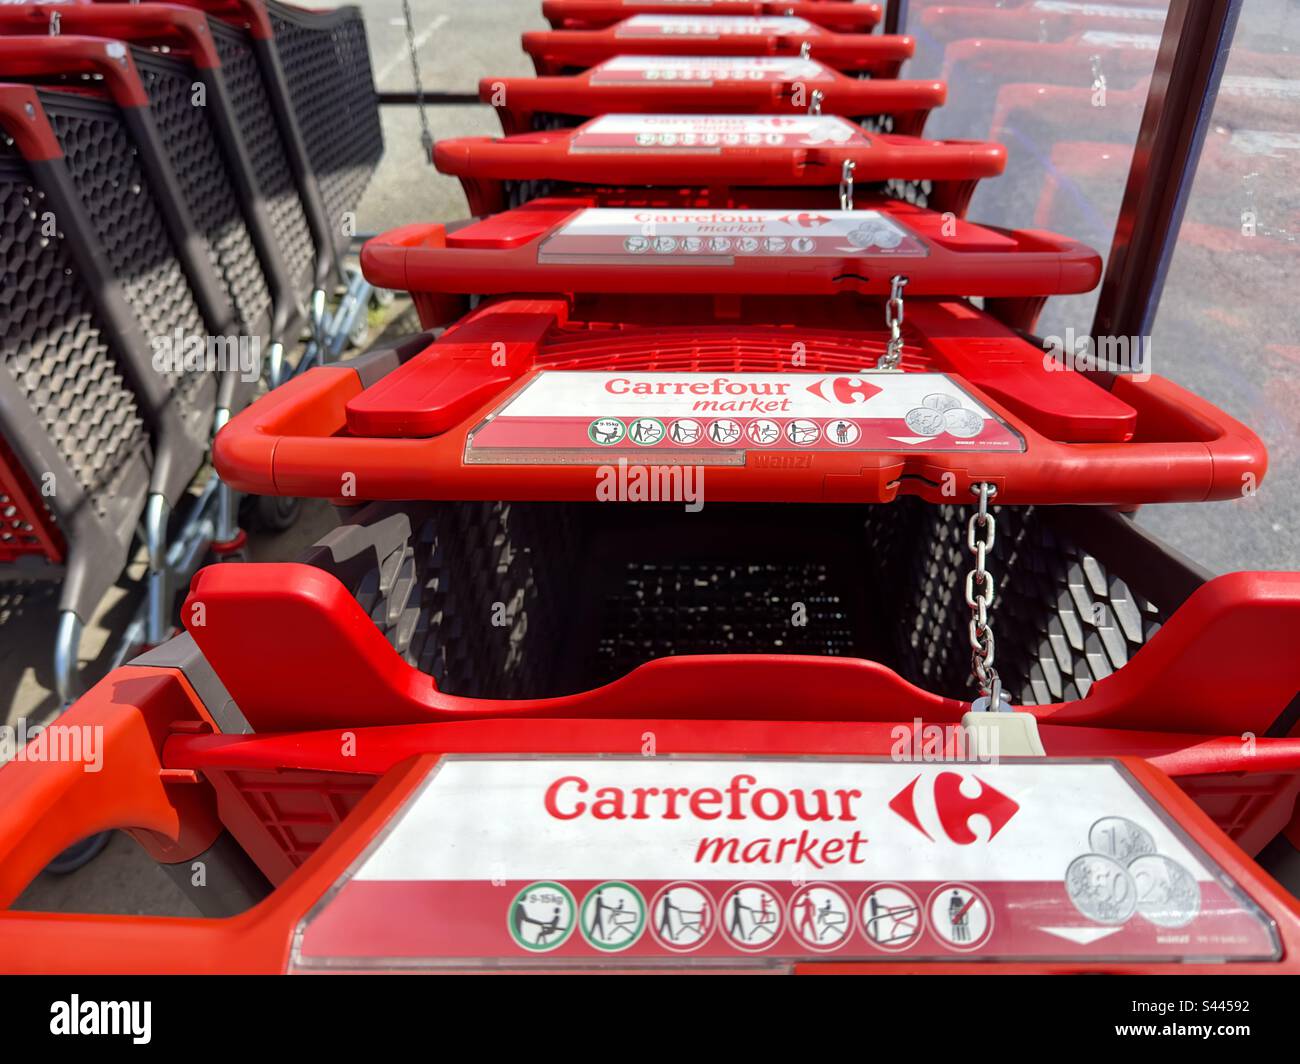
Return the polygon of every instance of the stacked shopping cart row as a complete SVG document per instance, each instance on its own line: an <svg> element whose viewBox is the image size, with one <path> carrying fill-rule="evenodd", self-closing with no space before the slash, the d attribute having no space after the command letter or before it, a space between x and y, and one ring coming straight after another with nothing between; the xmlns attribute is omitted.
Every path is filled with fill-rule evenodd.
<svg viewBox="0 0 1300 1064"><path fill-rule="evenodd" d="M548 0L554 32L525 37L539 77L482 81L506 136L441 142L433 161L462 181L474 218L465 224L412 224L369 241L361 261L371 283L410 292L426 332L291 381L234 418L216 439L216 467L238 490L335 499L348 515L299 562L211 567L196 576L184 609L189 632L117 673L72 711L108 726L123 770L116 810L93 805L109 782L71 777L61 833L12 842L0 897L8 898L52 851L87 831L128 825L163 865L181 869L200 856L239 889L193 892L213 915L262 903L232 919L188 925L186 958L167 948L165 925L138 921L129 958L103 957L103 967L267 970L801 965L824 959L917 966L983 956L1040 970L1154 970L1189 960L1228 970L1293 970L1300 929L1295 902L1250 859L1289 825L1300 779L1288 630L1300 610L1300 582L1291 574L1207 575L1162 551L1117 511L1150 502L1231 498L1266 469L1259 438L1213 405L1160 377L1099 379L1053 362L1030 337L1045 300L1094 288L1102 266L1094 250L1052 232L996 229L965 218L973 188L1005 166L999 145L921 138L945 86L895 78L912 40L868 34L880 12L844 4L694 5L690 16L586 0ZM37 967L50 964L59 929L22 929ZM33 811L38 800L14 773L0 780L10 804ZM1001 761L974 766L964 738L991 739Z"/></svg>
<svg viewBox="0 0 1300 1064"><path fill-rule="evenodd" d="M6 580L62 580L55 678L64 700L75 690L80 632L124 567L139 525L150 559L146 625L127 635L127 645L159 642L170 629L174 595L209 547L228 554L242 543L233 498L214 479L196 503L189 493L217 428L247 404L263 372L280 377L286 348L297 345L315 291L333 290L351 230L346 224L382 149L364 30L354 9L324 16L254 0L248 3L6 5L0 16L0 165L3 173L5 274L16 286L3 311L0 429L5 515L0 528L0 572Z"/></svg>

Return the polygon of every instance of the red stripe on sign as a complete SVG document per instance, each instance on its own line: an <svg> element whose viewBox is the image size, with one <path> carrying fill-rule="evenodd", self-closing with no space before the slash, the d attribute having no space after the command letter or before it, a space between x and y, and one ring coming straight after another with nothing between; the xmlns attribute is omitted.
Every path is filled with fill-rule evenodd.
<svg viewBox="0 0 1300 1064"><path fill-rule="evenodd" d="M421 959L586 960L690 956L735 959L743 956L877 958L882 954L865 933L864 903L877 882L837 882L834 897L845 896L854 910L846 916L834 910L814 924L814 913L790 912L797 892L817 886L775 882L695 880L671 912L653 904L668 881L599 882L593 881L348 881L305 925L299 948L303 966L332 962L364 966ZM1186 957L1267 958L1275 948L1266 924L1215 882L1199 882L1199 910L1181 927L1162 926L1135 911L1120 925L1104 925L1079 913L1061 882L963 883L914 881L900 884L920 899L922 930L898 957L951 959L955 952L994 955L1008 959L1182 958ZM815 927L831 949L813 953L795 935ZM954 888L973 895L955 916L947 907ZM722 911L741 882L751 890L741 906ZM603 888L610 903L596 911L594 891ZM966 917L970 918L959 939L953 928Z"/></svg>

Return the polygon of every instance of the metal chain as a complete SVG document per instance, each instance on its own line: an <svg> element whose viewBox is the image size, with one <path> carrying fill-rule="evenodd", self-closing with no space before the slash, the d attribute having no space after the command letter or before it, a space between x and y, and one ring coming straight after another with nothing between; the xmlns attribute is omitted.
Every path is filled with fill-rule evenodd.
<svg viewBox="0 0 1300 1064"><path fill-rule="evenodd" d="M421 131L420 141L425 155L426 162L432 165L432 151L434 143L426 111L420 64L418 58L412 15L409 0L402 0L402 4L405 27L405 33L411 64Z"/></svg>
<svg viewBox="0 0 1300 1064"><path fill-rule="evenodd" d="M821 89L817 89L812 92L808 109L808 114L813 115L821 115L822 111L822 102L824 98L824 94Z"/></svg>
<svg viewBox="0 0 1300 1064"><path fill-rule="evenodd" d="M811 56L811 42L806 40L801 43L800 50L800 58L807 61Z"/></svg>
<svg viewBox="0 0 1300 1064"><path fill-rule="evenodd" d="M980 693L989 698L988 710L998 712L1002 701L1001 684L995 666L995 638L989 623L989 610L993 603L995 592L993 579L986 566L987 557L995 542L996 519L989 511L989 501L998 492L994 485L982 482L970 488L978 497L978 507L971 515L967 532L967 546L975 558L975 567L967 573L965 584L965 599L972 612L969 628L969 638L972 655L972 673L979 686Z"/></svg>
<svg viewBox="0 0 1300 1064"><path fill-rule="evenodd" d="M839 190L840 210L854 210L854 179L855 161L845 159L842 166Z"/></svg>
<svg viewBox="0 0 1300 1064"><path fill-rule="evenodd" d="M891 294L885 305L885 319L890 335L885 353L879 358L876 368L880 370L898 370L901 362L903 344L901 327L904 320L904 311L903 290L908 282L908 277L897 275L891 279Z"/></svg>
<svg viewBox="0 0 1300 1064"><path fill-rule="evenodd" d="M1100 90L1103 94L1103 99L1106 90L1107 80L1102 68L1102 58L1100 54L1090 56L1090 62L1093 80L1092 87L1094 90Z"/></svg>

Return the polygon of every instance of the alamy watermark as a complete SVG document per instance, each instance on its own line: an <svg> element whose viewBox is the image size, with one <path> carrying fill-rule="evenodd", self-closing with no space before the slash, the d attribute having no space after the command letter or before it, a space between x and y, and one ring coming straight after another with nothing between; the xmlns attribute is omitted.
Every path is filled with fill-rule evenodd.
<svg viewBox="0 0 1300 1064"><path fill-rule="evenodd" d="M1043 365L1048 372L1062 371L1123 373L1136 381L1149 380L1152 375L1151 336L1077 336L1073 327L1067 327L1064 337L1053 335L1044 338L1045 350Z"/></svg>
<svg viewBox="0 0 1300 1064"><path fill-rule="evenodd" d="M243 383L252 383L260 379L262 364L261 338L255 335L235 334L215 335L188 334L178 326L171 334L155 335L150 341L153 350L152 367L158 373L201 372L215 373L238 372Z"/></svg>
<svg viewBox="0 0 1300 1064"><path fill-rule="evenodd" d="M81 764L85 772L96 773L102 770L104 729L101 725L48 724L30 723L24 718L19 718L15 725L0 726L0 765L10 761L53 762Z"/></svg>
<svg viewBox="0 0 1300 1064"><path fill-rule="evenodd" d="M686 512L699 513L704 506L704 468L699 465L644 465L629 463L626 458L619 458L616 465L602 465L597 470L596 500L602 502L683 502Z"/></svg>
<svg viewBox="0 0 1300 1064"><path fill-rule="evenodd" d="M898 724L891 729L891 760L898 762L977 762L995 765L999 760L1000 735L996 728L972 727L961 724L947 724L925 723L919 718L915 718L910 725Z"/></svg>

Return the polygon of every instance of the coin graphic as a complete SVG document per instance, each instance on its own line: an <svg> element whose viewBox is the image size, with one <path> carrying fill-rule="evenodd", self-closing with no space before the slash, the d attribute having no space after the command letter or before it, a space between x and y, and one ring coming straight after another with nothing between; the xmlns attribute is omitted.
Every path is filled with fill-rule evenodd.
<svg viewBox="0 0 1300 1064"><path fill-rule="evenodd" d="M1201 908L1200 888L1194 877L1180 864L1167 856L1151 853L1134 858L1128 869L1137 888L1137 910L1144 918L1160 927L1176 928L1185 926L1197 916Z"/></svg>
<svg viewBox="0 0 1300 1064"><path fill-rule="evenodd" d="M942 412L927 407L919 407L909 410L905 416L905 423L911 431L923 436L935 436L944 431L945 418Z"/></svg>
<svg viewBox="0 0 1300 1064"><path fill-rule="evenodd" d="M1116 860L1102 854L1084 854L1073 860L1066 870L1065 886L1070 899L1081 914L1097 922L1105 924L1123 924L1134 914L1137 902L1137 888L1128 870Z"/></svg>
<svg viewBox="0 0 1300 1064"><path fill-rule="evenodd" d="M962 408L955 408L945 412L943 416L944 426L951 435L961 438L969 438L979 435L983 428L984 422L982 417L973 411Z"/></svg>
<svg viewBox="0 0 1300 1064"><path fill-rule="evenodd" d="M955 397L942 393L934 393L924 397L922 405L931 409L943 412L960 407L960 402Z"/></svg>
<svg viewBox="0 0 1300 1064"><path fill-rule="evenodd" d="M1094 823L1089 832L1089 845L1093 851L1109 856L1127 865L1136 857L1156 853L1156 846L1150 834L1132 821L1122 817L1104 817Z"/></svg>
<svg viewBox="0 0 1300 1064"><path fill-rule="evenodd" d="M853 247L863 249L889 246L884 242L888 239L889 229L881 224L868 221L860 224L846 234L846 238Z"/></svg>

